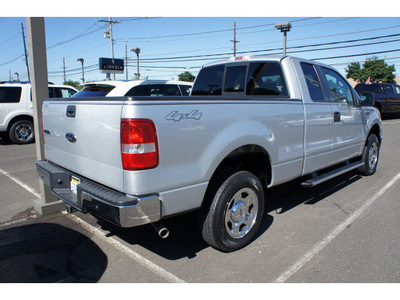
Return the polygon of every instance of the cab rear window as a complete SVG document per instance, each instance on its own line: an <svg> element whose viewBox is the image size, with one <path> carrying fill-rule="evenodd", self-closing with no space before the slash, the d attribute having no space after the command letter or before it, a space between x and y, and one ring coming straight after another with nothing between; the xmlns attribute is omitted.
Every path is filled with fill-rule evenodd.
<svg viewBox="0 0 400 300"><path fill-rule="evenodd" d="M201 95L218 96L222 94L222 84L223 84L225 65L219 65L205 68L201 70L192 91L192 95Z"/></svg>
<svg viewBox="0 0 400 300"><path fill-rule="evenodd" d="M271 62L261 62L257 63L250 63L248 73L247 85L246 90L246 95L260 95L277 96L281 96L285 97L289 96L288 91L283 73L281 67L279 63Z"/></svg>

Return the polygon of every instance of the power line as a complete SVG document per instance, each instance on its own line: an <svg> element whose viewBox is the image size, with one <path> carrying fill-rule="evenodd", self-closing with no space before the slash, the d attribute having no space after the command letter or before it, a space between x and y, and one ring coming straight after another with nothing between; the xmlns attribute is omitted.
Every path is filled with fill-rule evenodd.
<svg viewBox="0 0 400 300"><path fill-rule="evenodd" d="M231 29L223 29L210 31L181 34L168 35L160 36L140 37L136 38L121 38L121 40L136 40L155 39L159 39L177 37L183 37L201 35L218 33L225 32L230 32L234 30L235 29L229 28ZM267 24L257 25L237 28L237 30L243 30L252 28L263 27L272 26L276 23L269 23ZM298 22L321 18L319 17L315 17L311 18L306 18L298 20L292 20L289 22Z"/></svg>
<svg viewBox="0 0 400 300"><path fill-rule="evenodd" d="M56 43L53 45L45 48L48 50L56 47L62 45L69 43L76 40L80 38L88 35L103 29L107 27L109 25L103 25L100 27L96 29L89 32L87 32L93 28L93 27L97 25L99 21L98 21L95 23L90 27L81 33L69 39L65 40L61 42Z"/></svg>
<svg viewBox="0 0 400 300"><path fill-rule="evenodd" d="M182 56L167 57L155 58L142 58L141 61L145 61L150 62L155 61L159 62L160 61L178 61L176 60L184 61L188 61L183 59L196 58L201 58L221 56L230 55L230 52L225 52L223 53L218 53L198 55ZM298 46L288 47L288 50L306 48L313 47L317 47L329 45L334 45L344 43L351 43L361 41L371 40L384 38L391 37L400 36L400 34L391 34L393 35L380 36L351 40L340 41L325 43L313 44ZM237 54L255 53L264 52L268 52L281 50L283 48L273 48L269 49L265 49L244 51L237 52ZM330 48L322 49L318 49L306 50L309 51L316 51L338 49L342 48L355 47L359 47L364 46L369 44L363 44L359 45L345 46ZM299 51L295 52L293 51L290 53L299 53L305 51ZM398 40L388 41L386 42L393 42Z"/></svg>
<svg viewBox="0 0 400 300"><path fill-rule="evenodd" d="M311 60L326 60L333 59L344 58L360 56L374 55L379 54L389 53L396 52L400 52L400 49L395 49L393 50L381 51L375 52L365 53L349 55L337 56L331 57L319 58L315 58Z"/></svg>

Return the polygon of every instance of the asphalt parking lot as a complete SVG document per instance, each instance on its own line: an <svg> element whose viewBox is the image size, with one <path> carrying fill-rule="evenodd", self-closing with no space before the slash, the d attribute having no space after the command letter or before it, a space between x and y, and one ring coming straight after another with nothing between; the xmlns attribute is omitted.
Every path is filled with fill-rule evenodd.
<svg viewBox="0 0 400 300"><path fill-rule="evenodd" d="M173 282L202 283L275 283L279 282L296 283L400 283L400 168L400 118L383 120L384 137L377 174L370 177L361 177L356 172L349 173L311 189L302 189L297 181L270 189L267 195L268 203L265 216L256 240L244 249L228 254L219 252L203 242L197 230L193 214L184 215L166 220L165 225L170 229L170 238L160 239L150 225L129 229L121 229L87 215L76 213L68 215L64 212L42 217L33 210L33 201L39 197L39 182L34 164L36 159L34 144L19 146L0 140L0 282L48 282L152 283Z"/></svg>

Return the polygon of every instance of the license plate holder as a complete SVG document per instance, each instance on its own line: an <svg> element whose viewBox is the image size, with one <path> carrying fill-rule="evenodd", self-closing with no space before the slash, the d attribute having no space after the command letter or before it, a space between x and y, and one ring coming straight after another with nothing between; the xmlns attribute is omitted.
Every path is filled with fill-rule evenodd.
<svg viewBox="0 0 400 300"><path fill-rule="evenodd" d="M71 176L70 185L70 189L73 194L77 195L77 187L81 182L82 181L78 178L74 176Z"/></svg>

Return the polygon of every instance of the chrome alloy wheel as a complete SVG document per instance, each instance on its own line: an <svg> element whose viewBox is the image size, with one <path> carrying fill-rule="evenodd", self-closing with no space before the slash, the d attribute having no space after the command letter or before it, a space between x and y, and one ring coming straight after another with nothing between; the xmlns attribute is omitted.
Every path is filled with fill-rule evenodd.
<svg viewBox="0 0 400 300"><path fill-rule="evenodd" d="M375 168L378 160L378 154L379 148L377 143L375 141L373 144L372 142L370 149L369 148L368 159L368 163L369 167L371 170Z"/></svg>
<svg viewBox="0 0 400 300"><path fill-rule="evenodd" d="M15 128L15 135L18 140L22 142L25 142L32 139L33 137L33 133L34 131L32 127L27 124L24 124L22 123Z"/></svg>
<svg viewBox="0 0 400 300"><path fill-rule="evenodd" d="M245 236L251 229L255 223L257 217L258 211L258 201L257 194L252 189L248 188L243 188L236 192L235 194L227 204L225 215L225 227L228 234L231 238L235 239L239 239Z"/></svg>

